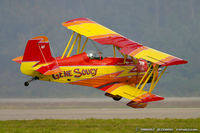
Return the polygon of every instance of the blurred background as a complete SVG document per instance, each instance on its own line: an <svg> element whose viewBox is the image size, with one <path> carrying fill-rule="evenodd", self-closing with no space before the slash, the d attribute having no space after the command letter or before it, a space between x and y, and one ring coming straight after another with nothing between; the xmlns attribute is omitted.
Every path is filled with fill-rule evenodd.
<svg viewBox="0 0 200 133"><path fill-rule="evenodd" d="M48 82L40 81L32 82L30 86L26 87L22 84L30 78L20 73L20 65L12 61L13 58L23 55L27 40L39 35L46 35L49 39L52 50L56 56L61 56L68 40L71 32L61 25L61 23L79 17L87 17L129 38L142 44L176 56L189 61L189 63L184 65L169 67L167 72L160 81L154 92L162 96L173 97L196 97L200 96L199 82L200 78L200 7L200 0L175 0L171 1L167 0L100 0L46 0L39 1L23 0L0 0L0 62L0 98L68 98L77 97L81 98L88 97L104 97L103 92L93 88ZM98 45L106 57L110 54L110 49Z"/></svg>

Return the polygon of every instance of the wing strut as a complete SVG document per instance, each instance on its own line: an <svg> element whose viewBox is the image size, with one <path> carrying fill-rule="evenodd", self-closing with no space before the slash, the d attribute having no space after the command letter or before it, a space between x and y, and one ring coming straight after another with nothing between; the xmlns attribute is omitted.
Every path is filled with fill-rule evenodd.
<svg viewBox="0 0 200 133"><path fill-rule="evenodd" d="M77 51L77 53L78 55L80 51L81 41L81 35L79 35L79 39Z"/></svg>
<svg viewBox="0 0 200 133"><path fill-rule="evenodd" d="M82 47L81 49L81 41L82 37L81 34L77 33L77 34L73 42L69 51L67 55L67 57L69 57L78 39L78 41L77 54L82 53L88 40L88 39L87 37ZM61 57L61 59L63 59L72 41L72 40L74 37L75 32L73 32L65 49Z"/></svg>
<svg viewBox="0 0 200 133"><path fill-rule="evenodd" d="M65 49L61 58L62 59L64 58L64 54L65 55L68 48L70 44L75 33L76 32L73 32L69 41Z"/></svg>
<svg viewBox="0 0 200 133"><path fill-rule="evenodd" d="M137 90L142 83L145 78L151 69L153 65L154 64L151 64L146 72L140 81L136 88Z"/></svg>
<svg viewBox="0 0 200 133"><path fill-rule="evenodd" d="M168 66L165 66L165 67L161 73L158 78L155 82L153 80L151 84L153 85L151 86L149 92L151 93L155 87L162 76L166 70Z"/></svg>
<svg viewBox="0 0 200 133"><path fill-rule="evenodd" d="M80 34L77 34L77 35L72 45L70 50L67 55L67 57L69 57L73 49L75 44L76 44L77 39L79 38Z"/></svg>
<svg viewBox="0 0 200 133"><path fill-rule="evenodd" d="M167 66L165 66L165 67L160 74L161 75L158 75L159 65L156 64L155 66L152 64L151 64L146 72L140 81L136 88L137 89L139 89L138 93L141 93L139 92L143 91L144 88L146 84L147 84L151 77L153 77L152 82L151 80L151 85L149 89L149 93L151 93L155 87L162 76L166 70L167 68ZM141 85L141 89L140 87Z"/></svg>
<svg viewBox="0 0 200 133"><path fill-rule="evenodd" d="M82 47L81 52L82 53L84 49L86 44L87 44L88 39L87 37Z"/></svg>

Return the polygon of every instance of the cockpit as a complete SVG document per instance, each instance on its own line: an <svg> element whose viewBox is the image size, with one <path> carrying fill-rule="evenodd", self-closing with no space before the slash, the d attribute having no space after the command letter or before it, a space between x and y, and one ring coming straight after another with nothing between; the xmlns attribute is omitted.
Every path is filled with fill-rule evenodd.
<svg viewBox="0 0 200 133"><path fill-rule="evenodd" d="M101 52L89 51L88 50L87 55L90 59L95 59L102 60L103 59L102 54Z"/></svg>

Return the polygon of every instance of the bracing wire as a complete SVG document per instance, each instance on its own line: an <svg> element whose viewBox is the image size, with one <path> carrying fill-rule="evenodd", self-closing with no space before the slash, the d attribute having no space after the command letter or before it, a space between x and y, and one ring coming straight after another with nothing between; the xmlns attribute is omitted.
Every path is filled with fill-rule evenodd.
<svg viewBox="0 0 200 133"><path fill-rule="evenodd" d="M97 46L93 40L90 40L91 42L98 52L98 53L102 54L102 53Z"/></svg>
<svg viewBox="0 0 200 133"><path fill-rule="evenodd" d="M59 66L55 55L50 45L48 46L50 46L50 50L53 55L53 56L55 59L57 65Z"/></svg>

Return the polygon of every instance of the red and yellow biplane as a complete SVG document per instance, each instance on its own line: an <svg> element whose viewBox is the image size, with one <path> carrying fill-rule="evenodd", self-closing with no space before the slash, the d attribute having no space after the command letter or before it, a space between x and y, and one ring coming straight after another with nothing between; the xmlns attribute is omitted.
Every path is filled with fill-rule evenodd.
<svg viewBox="0 0 200 133"><path fill-rule="evenodd" d="M106 96L111 97L117 101L123 97L132 100L127 105L134 108L142 108L146 107L148 102L163 100L163 97L151 93L155 87L168 66L188 63L187 61L154 49L148 47L131 40L103 26L88 18L78 18L63 23L64 26L73 31L71 36L62 56L56 57L52 56L47 36L39 36L28 40L25 50L24 55L13 59L12 60L21 64L21 72L32 77L32 79L25 82L24 85L28 86L31 81L35 80L39 80L72 84L93 87L98 89L104 91ZM84 49L89 39L103 45L109 45L113 46L113 57L103 57L101 52L95 53L86 53ZM74 48L77 44L77 54L71 56L72 51ZM122 57L116 57L116 53L117 51L121 53ZM148 89L144 89L147 83L151 84ZM74 37L76 32L78 34ZM69 50L70 45L71 43L71 47ZM68 54L66 55L67 50Z"/></svg>

